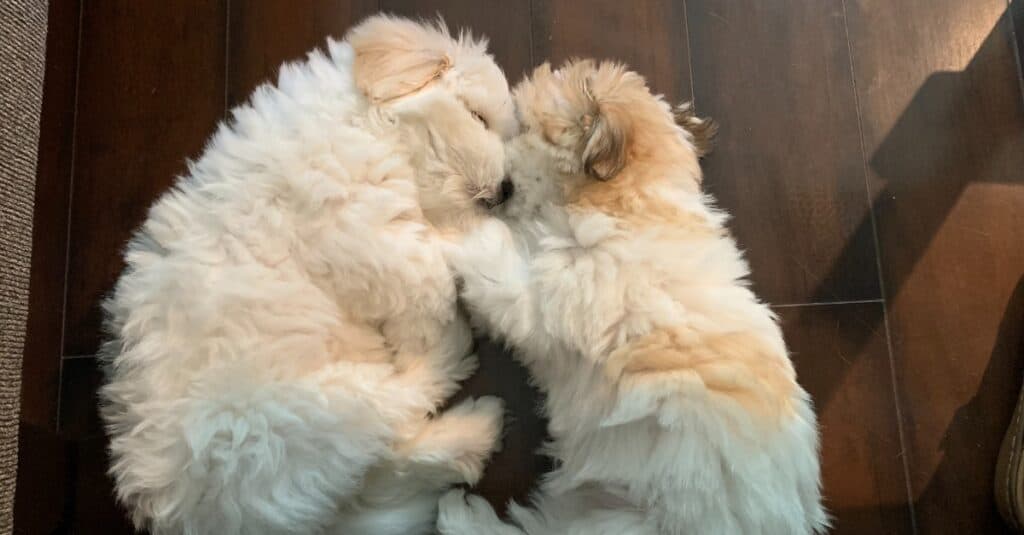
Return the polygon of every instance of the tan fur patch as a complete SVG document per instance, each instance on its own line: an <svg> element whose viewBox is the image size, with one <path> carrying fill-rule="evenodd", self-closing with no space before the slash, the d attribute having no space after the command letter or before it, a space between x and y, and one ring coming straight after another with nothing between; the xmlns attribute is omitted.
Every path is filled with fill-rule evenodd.
<svg viewBox="0 0 1024 535"><path fill-rule="evenodd" d="M682 186L695 193L699 190L700 169L695 154L679 139L678 131L668 130L659 135L652 133L650 127L643 125L635 128L622 168L613 178L604 181L590 180L565 193L570 209L593 210L608 214L634 226L664 225L678 232L696 233L701 236L721 235L723 231L714 227L701 216L684 210L673 202L658 195L660 190Z"/></svg>
<svg viewBox="0 0 1024 535"><path fill-rule="evenodd" d="M653 225L663 225L677 233L703 237L723 234L724 230L715 228L701 215L683 210L677 205L634 185L634 177L620 174L614 181L588 184L579 189L569 201L569 210L587 212L598 211L621 220L626 223L638 228L642 228Z"/></svg>
<svg viewBox="0 0 1024 535"><path fill-rule="evenodd" d="M517 97L526 125L540 131L549 143L567 149L575 149L580 159L576 168L591 178L564 181L565 194L569 209L600 211L635 226L667 225L677 230L705 235L722 233L697 215L685 211L672 201L659 197L660 185L698 192L701 175L698 159L690 139L692 135L678 126L672 110L665 102L651 94L642 77L618 64L581 60L568 63L555 72L547 64L538 68L532 78L517 88ZM687 118L692 128L700 120Z"/></svg>
<svg viewBox="0 0 1024 535"><path fill-rule="evenodd" d="M659 376L688 371L700 378L709 394L731 400L752 414L769 417L773 422L790 413L798 389L794 371L786 354L776 354L770 345L752 333L744 332L704 335L661 329L632 341L614 352L607 363L609 372L618 379L634 383L634 387L646 379L657 380Z"/></svg>
<svg viewBox="0 0 1024 535"><path fill-rule="evenodd" d="M451 38L446 27L440 22L433 26L418 24L408 20L380 16L372 18L350 31L346 38L352 45L355 52L354 74L357 86L375 103L385 103L419 92L442 77L454 65L450 54Z"/></svg>

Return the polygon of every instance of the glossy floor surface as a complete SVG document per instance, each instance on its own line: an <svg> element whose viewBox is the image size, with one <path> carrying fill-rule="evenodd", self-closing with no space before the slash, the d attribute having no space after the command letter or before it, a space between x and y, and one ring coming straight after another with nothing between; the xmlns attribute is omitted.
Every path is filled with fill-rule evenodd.
<svg viewBox="0 0 1024 535"><path fill-rule="evenodd" d="M104 438L96 416L98 301L122 269L118 251L149 205L199 151L219 120L279 67L376 10L444 18L490 36L492 51L513 80L537 63L580 55L625 60L673 101L694 99L698 111L721 124L717 150L705 161L708 188L734 217L730 226L750 259L756 291L778 308L802 381L814 396L822 425L825 490L838 533L1002 533L992 498L994 460L1022 380L1024 309L1024 110L1018 57L1024 38L1024 6L1001 0L501 0L174 0L60 0L51 2L49 49L39 171L30 327L26 351L16 529L18 533L130 533L113 499L105 470ZM480 488L495 503L525 496L547 463L535 454L545 426L534 414L539 398L526 384L524 373L493 347L486 348L482 372L470 382L469 391L496 393L508 399L514 414L505 445Z"/></svg>

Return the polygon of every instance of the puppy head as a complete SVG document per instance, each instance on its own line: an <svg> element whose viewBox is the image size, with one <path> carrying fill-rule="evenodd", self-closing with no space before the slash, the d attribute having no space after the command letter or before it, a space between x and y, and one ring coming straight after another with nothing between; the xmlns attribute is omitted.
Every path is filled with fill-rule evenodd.
<svg viewBox="0 0 1024 535"><path fill-rule="evenodd" d="M512 151L521 153L509 159L517 193L546 180L557 180L566 199L578 198L582 190L612 191L643 187L643 180L674 173L684 176L694 186L701 180L697 161L714 130L710 124L695 117L686 106L674 113L661 97L651 93L643 77L618 63L587 60L570 60L555 71L547 63L537 68L531 76L516 87L514 97L524 133L513 144ZM548 162L551 173L535 176L538 169L538 150ZM652 166L659 165L667 167L652 173ZM527 173L523 166L533 167Z"/></svg>
<svg viewBox="0 0 1024 535"><path fill-rule="evenodd" d="M508 186L502 187L504 172L504 150L502 140L514 134L518 126L507 81L486 48L486 41L464 32L457 37L452 36L442 20L429 24L383 15L370 18L351 30L346 38L355 51L354 75L356 84L371 103L397 122L415 167L422 205L427 216L452 222L500 203L510 194Z"/></svg>
<svg viewBox="0 0 1024 535"><path fill-rule="evenodd" d="M520 83L515 90L515 99L520 118L526 131L541 138L566 172L583 172L596 180L608 180L617 174L625 164L628 141L634 126L629 113L624 108L630 99L647 93L643 80L620 65L607 62L598 65L589 60L571 60L555 71L546 63L535 69L531 77Z"/></svg>

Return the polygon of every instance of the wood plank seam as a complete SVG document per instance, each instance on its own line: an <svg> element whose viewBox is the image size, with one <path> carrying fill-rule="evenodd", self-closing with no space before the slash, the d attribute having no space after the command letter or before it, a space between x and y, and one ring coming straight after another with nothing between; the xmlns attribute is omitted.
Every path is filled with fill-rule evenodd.
<svg viewBox="0 0 1024 535"><path fill-rule="evenodd" d="M829 306L838 305L866 304L875 303L884 303L884 300L880 298L874 298L872 299L849 300L827 301L820 301L804 302L777 304L770 304L770 308L786 308L809 307Z"/></svg>
<svg viewBox="0 0 1024 535"><path fill-rule="evenodd" d="M77 152L77 139L79 104L80 72L80 65L83 41L82 22L85 8L84 2L78 3L76 56L74 66L75 70L73 96L73 109L70 138L71 147L68 174L68 187L67 218L65 231L64 272L62 290L62 298L59 311L60 317L59 351L56 357L60 360L58 369L57 382L56 418L54 424L54 430L58 435L61 431L62 389L64 368L63 363L63 351L65 346L66 324L66 314L68 295L68 283L70 264L71 232Z"/></svg>
<svg viewBox="0 0 1024 535"><path fill-rule="evenodd" d="M1024 100L1024 70L1022 70L1020 44L1022 42L1018 32L1024 30L1024 28L1017 29L1017 21L1015 21L1015 11L1022 14L1020 22L1024 22L1024 7L1021 7L1023 0L1016 0L1016 4L1011 0L1007 0L1007 9L1005 13L1009 31L1009 35L1011 39L1017 72L1017 78L1022 100Z"/></svg>
<svg viewBox="0 0 1024 535"><path fill-rule="evenodd" d="M230 46L231 32L231 0L224 0L224 7L225 11L224 16L225 23L224 32L224 84L223 94L224 92L223 116L225 121L229 120L231 107L230 102L230 62L231 50Z"/></svg>
<svg viewBox="0 0 1024 535"><path fill-rule="evenodd" d="M692 107L695 111L699 112L699 110L694 89L693 58L693 47L692 36L690 31L688 22L689 18L688 7L686 0L683 0L683 28L686 35L687 49L687 64L689 80L690 100Z"/></svg>
<svg viewBox="0 0 1024 535"><path fill-rule="evenodd" d="M884 330L890 377L890 382L893 392L894 408L896 419L901 461L906 491L907 505L912 533L918 533L916 514L914 505L907 440L904 428L904 418L901 403L888 314L888 303L883 271L882 257L875 206L871 196L871 190L868 174L868 158L866 149L860 98L857 88L857 78L854 63L854 53L850 37L847 10L847 0L841 0L843 19L843 25L848 52L849 63L857 121L861 167L872 233L872 241L874 249L879 289L882 305L882 326Z"/></svg>

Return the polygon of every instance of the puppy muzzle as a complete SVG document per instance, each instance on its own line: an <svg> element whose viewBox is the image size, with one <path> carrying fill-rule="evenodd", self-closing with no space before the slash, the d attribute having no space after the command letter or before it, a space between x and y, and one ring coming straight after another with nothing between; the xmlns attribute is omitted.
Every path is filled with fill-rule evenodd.
<svg viewBox="0 0 1024 535"><path fill-rule="evenodd" d="M514 185L509 177L504 178L499 187L497 192L492 197L483 198L478 201L482 206L488 209L496 208L506 202L514 193Z"/></svg>

